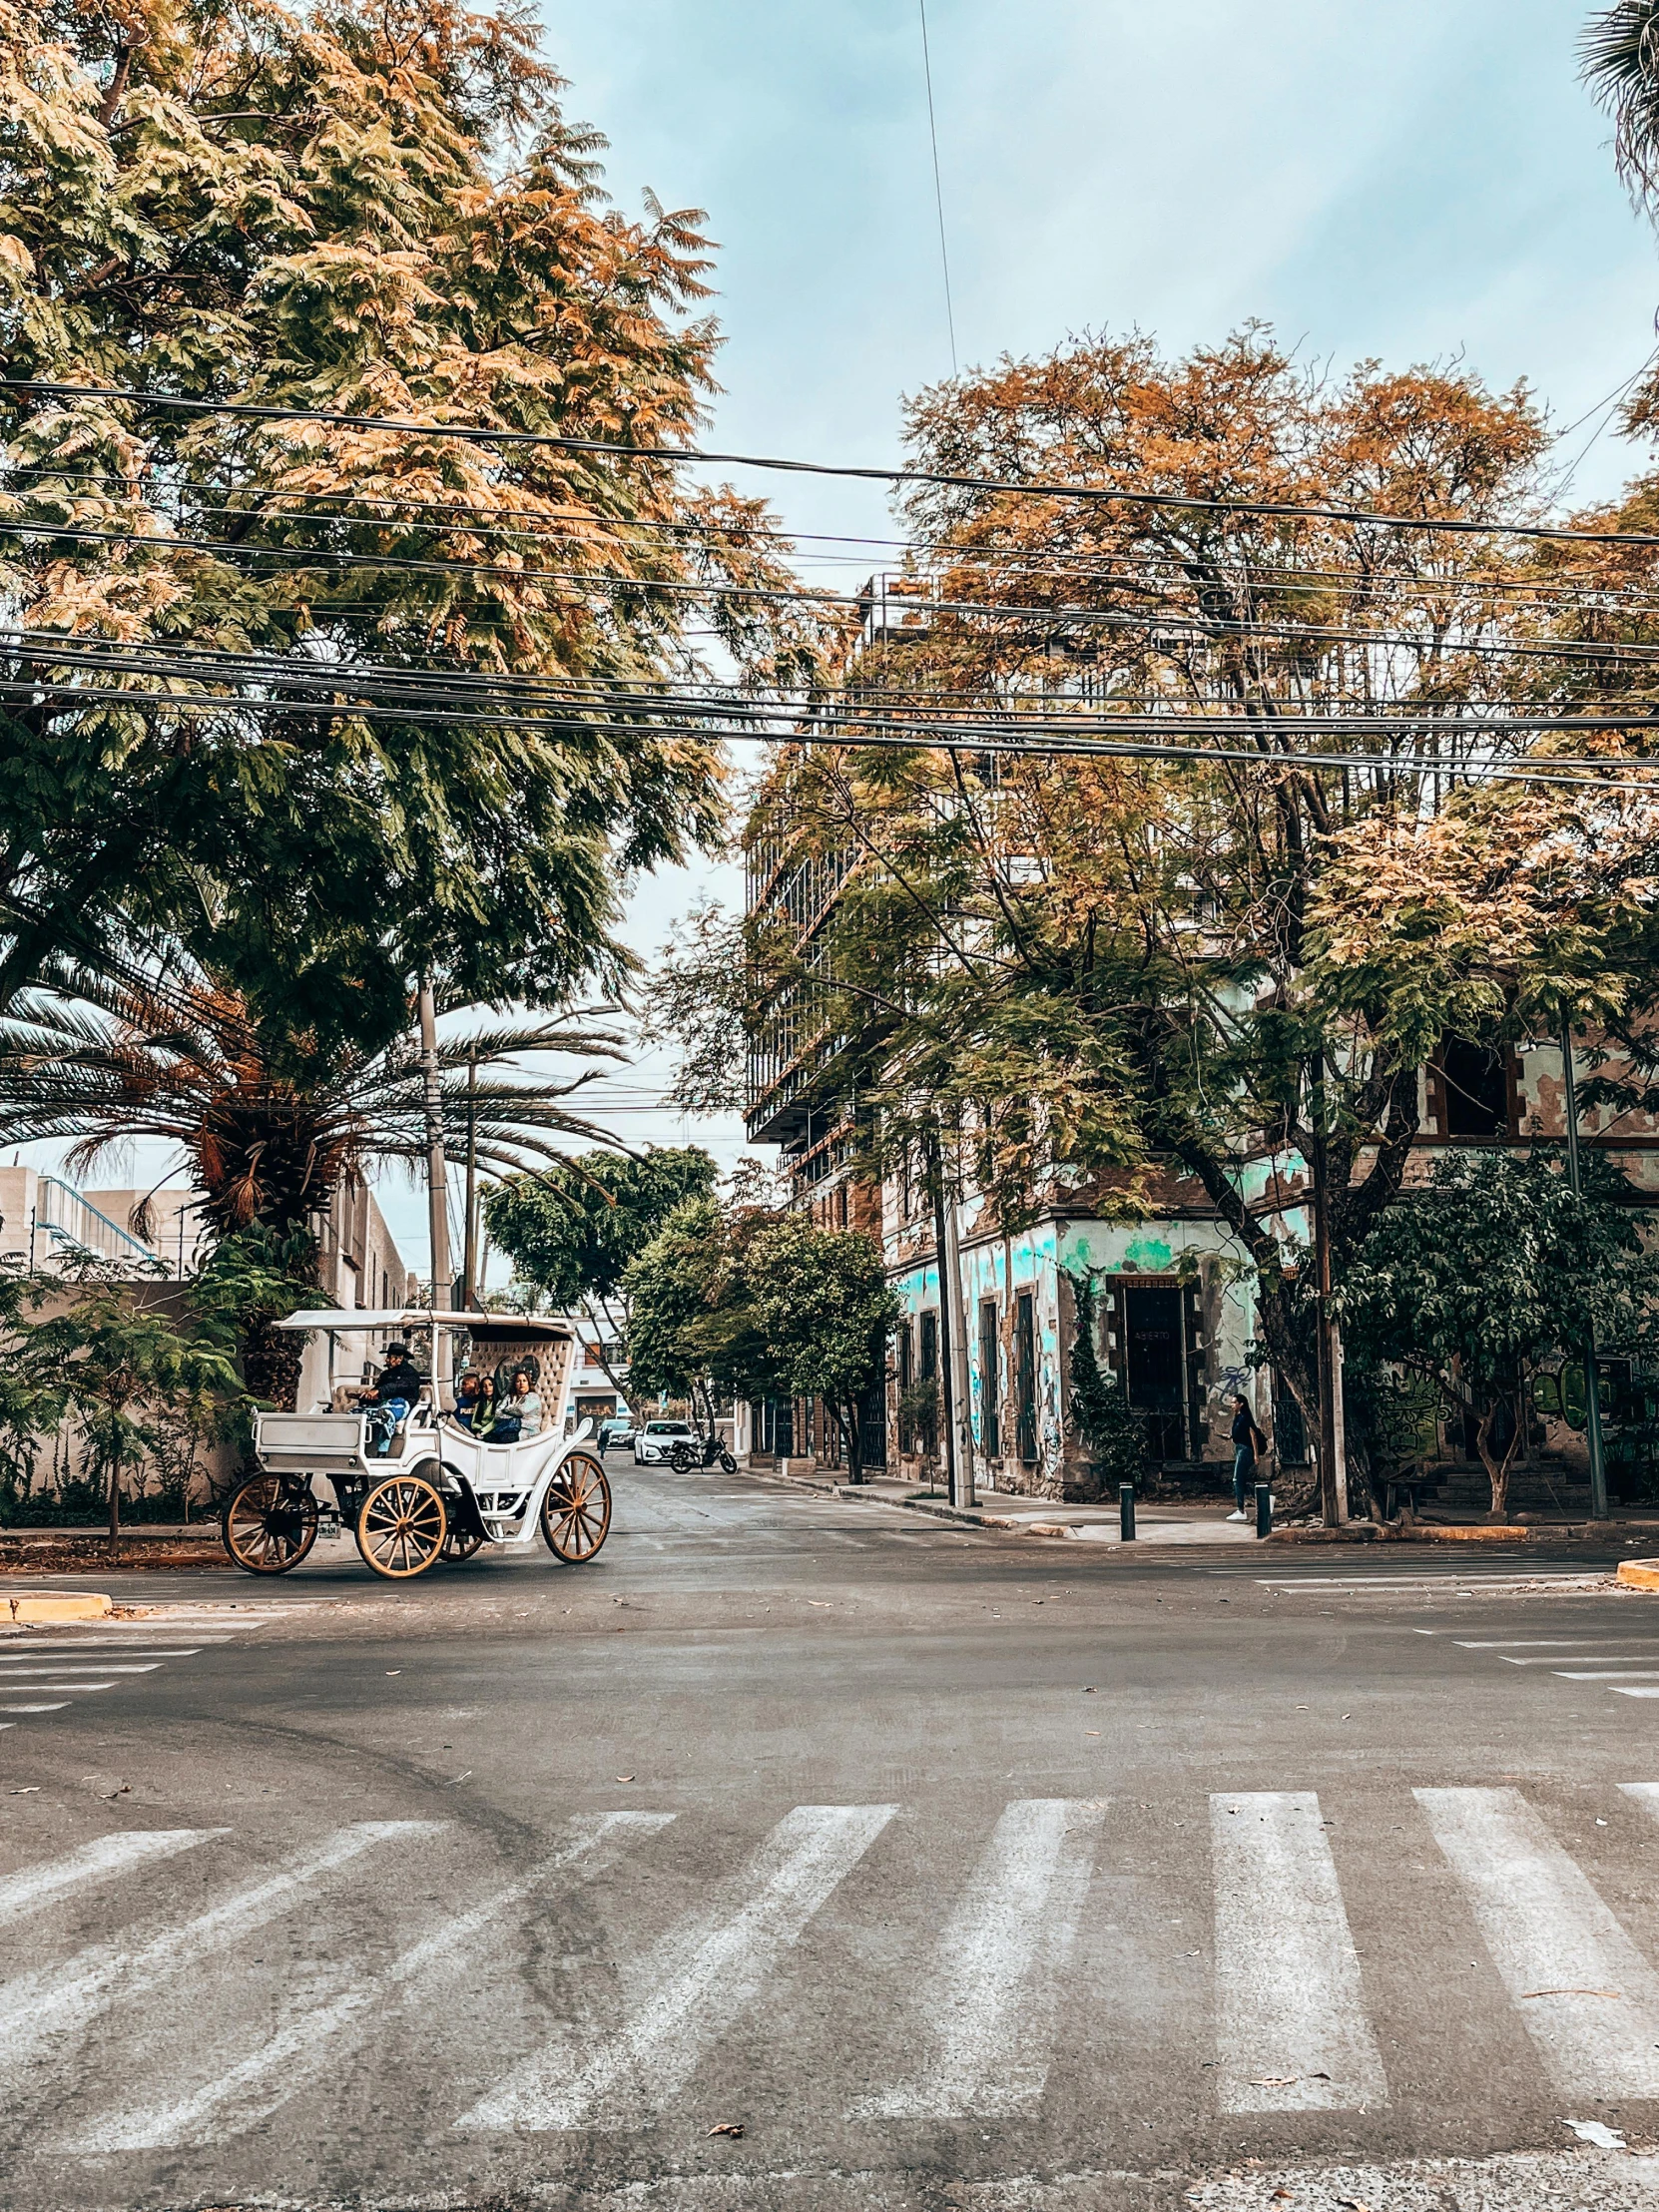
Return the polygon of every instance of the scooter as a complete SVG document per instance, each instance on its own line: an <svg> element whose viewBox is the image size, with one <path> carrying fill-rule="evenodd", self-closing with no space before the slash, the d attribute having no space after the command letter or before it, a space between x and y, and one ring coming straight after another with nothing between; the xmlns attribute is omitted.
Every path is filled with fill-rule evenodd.
<svg viewBox="0 0 1659 2212"><path fill-rule="evenodd" d="M725 1472L737 1472L737 1462L732 1453L723 1447L717 1432L704 1439L700 1447L686 1441L676 1442L670 1455L670 1463L676 1471L685 1472L706 1470L718 1463Z"/></svg>

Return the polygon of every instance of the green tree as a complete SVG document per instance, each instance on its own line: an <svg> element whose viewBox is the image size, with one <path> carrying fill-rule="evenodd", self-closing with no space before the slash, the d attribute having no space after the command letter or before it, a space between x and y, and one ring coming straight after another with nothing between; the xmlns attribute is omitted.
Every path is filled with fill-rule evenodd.
<svg viewBox="0 0 1659 2212"><path fill-rule="evenodd" d="M633 1327L628 1268L687 1200L713 1198L718 1174L713 1157L700 1147L651 1148L639 1156L593 1151L539 1174L508 1177L487 1194L484 1213L491 1236L512 1261L518 1277L544 1295L555 1311L581 1310L595 1330L605 1374L633 1410L639 1410L642 1384L631 1372ZM623 1347L620 1365L613 1359L612 1346Z"/></svg>
<svg viewBox="0 0 1659 2212"><path fill-rule="evenodd" d="M147 1298L145 1287L94 1271L65 1311L29 1326L20 1348L19 1369L36 1390L36 1411L68 1424L83 1453L87 1477L106 1489L112 1552L119 1546L122 1488L167 1441L166 1420L182 1418L208 1431L242 1395L241 1380L229 1351L188 1318L181 1322Z"/></svg>
<svg viewBox="0 0 1659 2212"><path fill-rule="evenodd" d="M861 1231L820 1229L804 1216L792 1213L759 1230L748 1247L743 1272L756 1330L783 1392L794 1397L822 1397L832 1413L842 1434L850 1480L862 1480L861 1400L882 1374L886 1342L900 1320L900 1302L887 1283L880 1246Z"/></svg>
<svg viewBox="0 0 1659 2212"><path fill-rule="evenodd" d="M461 998L551 1001L630 965L614 930L628 873L681 855L718 826L721 762L712 742L584 702L592 684L637 687L699 670L688 628L712 626L745 664L797 650L773 618L703 587L785 578L759 506L725 491L688 492L654 448L686 442L711 391L718 328L701 308L708 261L696 211L629 219L605 203L595 134L570 122L526 9L468 13L444 0L339 0L226 11L197 0L0 0L0 353L12 385L0 394L0 564L21 634L0 669L13 691L0 724L0 1006L55 953L116 958L135 924L160 921L256 999L373 1048L394 1032L414 973L442 973ZM560 685L550 716L491 722L516 685ZM513 442L527 432L639 446L637 456ZM185 402L172 408L98 396L100 384Z"/></svg>
<svg viewBox="0 0 1659 2212"><path fill-rule="evenodd" d="M719 1399L772 1393L781 1384L755 1313L745 1266L750 1244L767 1217L751 1209L724 1209L713 1196L690 1198L671 1213L656 1236L626 1266L622 1283L630 1304L630 1382L636 1393L663 1391L689 1399L700 1416L712 1422Z"/></svg>
<svg viewBox="0 0 1659 2212"><path fill-rule="evenodd" d="M927 621L862 654L853 673L872 710L860 746L783 749L752 814L747 836L768 893L749 922L750 970L736 993L717 930L705 924L658 995L670 1010L705 978L713 1005L745 1020L760 1054L801 1072L826 1111L854 1098L872 1165L941 1156L946 1179L977 1185L1011 1224L1051 1199L1131 1217L1169 1204L1210 1208L1254 1269L1261 1338L1316 1429L1316 1340L1305 1264L1308 1185L1323 1191L1336 1275L1397 1194L1418 1128L1420 1033L1431 1024L1490 1033L1495 1005L1472 933L1430 979L1437 998L1408 1040L1384 995L1355 979L1339 1004L1316 966L1322 886L1356 821L1410 822L1426 790L1415 761L1490 757L1489 715L1513 695L1518 556L1486 522L1535 500L1546 426L1525 387L1495 394L1469 371L1308 373L1261 327L1168 361L1148 339L1094 336L925 391L909 407L917 581L938 592ZM1098 735L1101 716L1148 717L1187 760L985 755L879 743L893 693L910 721L1053 738ZM1295 760L1320 722L1355 756L1352 769ZM1090 500L1023 498L995 487L1024 478L1095 489ZM719 1034L689 1026L694 1080L719 1064ZM1377 513L1469 525L1445 535L1365 520ZM1340 727L1360 704L1370 727L1356 737ZM1219 716L1231 758L1207 750Z"/></svg>
<svg viewBox="0 0 1659 2212"><path fill-rule="evenodd" d="M1596 1154L1585 1160L1586 1195L1574 1198L1557 1159L1536 1148L1523 1156L1501 1151L1448 1152L1437 1161L1424 1188L1409 1193L1379 1219L1349 1270L1341 1298L1348 1347L1358 1366L1376 1369L1390 1364L1434 1382L1446 1400L1465 1406L1476 1418L1478 1446L1491 1486L1491 1514L1505 1515L1509 1474L1526 1428L1523 1400L1530 1367L1553 1357L1580 1358L1592 1336L1603 1349L1637 1350L1651 1338L1659 1292L1659 1259L1643 1251L1643 1216L1623 1178Z"/></svg>

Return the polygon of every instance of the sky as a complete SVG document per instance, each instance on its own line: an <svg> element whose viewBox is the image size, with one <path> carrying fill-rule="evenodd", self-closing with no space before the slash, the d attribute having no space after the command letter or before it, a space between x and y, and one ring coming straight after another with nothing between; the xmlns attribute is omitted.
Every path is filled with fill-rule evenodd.
<svg viewBox="0 0 1659 2212"><path fill-rule="evenodd" d="M566 112L605 135L607 185L620 208L637 215L648 189L669 209L703 208L716 250L711 308L727 332L708 443L735 450L878 465L898 458L903 398L952 370L971 366L1055 347L1083 328L1148 331L1171 355L1260 318L1314 362L1464 360L1501 389L1524 377L1550 406L1574 501L1608 493L1646 460L1609 429L1607 401L1655 349L1659 244L1617 184L1606 124L1577 79L1574 0L928 0L927 17L952 316L947 319L917 0L542 0L550 54L570 81ZM793 529L878 538L892 534L880 487L730 471L744 491L767 491ZM707 862L636 886L629 905L630 940L652 954L698 896L739 897L736 869ZM706 1142L726 1166L742 1153L741 1125L629 1110L606 1118L628 1142ZM392 1179L380 1199L412 1265L424 1260L423 1199ZM661 1090L669 1071L648 1057L597 1087L597 1098ZM833 574L857 583L846 562L891 560L875 546L841 548Z"/></svg>

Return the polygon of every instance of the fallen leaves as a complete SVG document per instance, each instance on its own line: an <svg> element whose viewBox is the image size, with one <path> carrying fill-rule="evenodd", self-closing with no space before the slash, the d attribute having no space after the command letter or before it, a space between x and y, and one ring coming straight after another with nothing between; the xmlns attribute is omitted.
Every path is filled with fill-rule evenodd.
<svg viewBox="0 0 1659 2212"><path fill-rule="evenodd" d="M744 2137L746 2130L744 2123L722 2123L711 2127L708 2131L709 2137L725 2137L733 2139L740 2139Z"/></svg>
<svg viewBox="0 0 1659 2212"><path fill-rule="evenodd" d="M618 1775L614 1778L621 1783L632 1783L637 1777L633 1774Z"/></svg>

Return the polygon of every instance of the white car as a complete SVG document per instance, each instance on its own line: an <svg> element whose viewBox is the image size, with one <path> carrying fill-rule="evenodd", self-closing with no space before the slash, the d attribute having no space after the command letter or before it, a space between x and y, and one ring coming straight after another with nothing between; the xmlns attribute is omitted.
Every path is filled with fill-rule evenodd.
<svg viewBox="0 0 1659 2212"><path fill-rule="evenodd" d="M676 1444L686 1443L697 1449L700 1440L697 1431L688 1421L669 1418L647 1420L642 1430L635 1433L633 1440L634 1461L638 1465L667 1463Z"/></svg>

